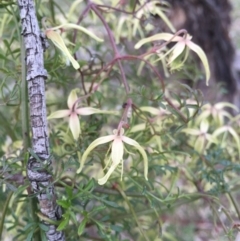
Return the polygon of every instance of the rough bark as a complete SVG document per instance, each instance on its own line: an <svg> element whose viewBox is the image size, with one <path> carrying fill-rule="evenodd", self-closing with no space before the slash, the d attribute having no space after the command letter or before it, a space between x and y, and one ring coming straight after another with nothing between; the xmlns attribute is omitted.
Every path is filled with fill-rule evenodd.
<svg viewBox="0 0 240 241"><path fill-rule="evenodd" d="M32 149L35 155L31 156L28 161L27 170L27 174L32 188L38 199L41 213L48 218L54 220L59 220L61 217L61 209L56 203L56 197L52 180L52 176L49 170L51 163L49 152L49 144L47 130L46 105L45 100L45 80L47 77L47 72L44 68L44 61L43 57L44 47L43 41L36 16L35 8L33 0L18 0L18 4L20 12L20 17L22 25L22 35L23 35L26 52L26 68L27 70L26 79L28 83L28 90L30 109L30 115L32 134ZM65 240L64 233L56 230L56 226L48 223L49 229L46 233L46 235L49 241Z"/></svg>

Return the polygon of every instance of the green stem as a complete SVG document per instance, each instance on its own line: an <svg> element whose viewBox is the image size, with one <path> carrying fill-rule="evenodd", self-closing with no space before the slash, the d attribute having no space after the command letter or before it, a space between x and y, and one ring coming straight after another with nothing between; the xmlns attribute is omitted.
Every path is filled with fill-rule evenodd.
<svg viewBox="0 0 240 241"><path fill-rule="evenodd" d="M236 202L235 201L231 193L229 192L227 193L235 209L239 220L240 220L240 214L239 209Z"/></svg>
<svg viewBox="0 0 240 241"><path fill-rule="evenodd" d="M33 220L35 223L39 223L40 222L38 217L36 213L38 211L38 207L37 205L38 201L36 197L32 198L29 198L30 205L31 215L33 219ZM34 239L32 240L36 241L40 241L42 240L41 237L41 232L39 228L34 234Z"/></svg>
<svg viewBox="0 0 240 241"><path fill-rule="evenodd" d="M53 0L50 0L49 2L50 8L51 16L53 23L56 23L55 16L54 8L54 4Z"/></svg>
<svg viewBox="0 0 240 241"><path fill-rule="evenodd" d="M119 196L120 195L119 192L118 192L114 190L109 189L101 187L97 187L93 190L94 194L95 192L97 193L101 193L111 195L115 195ZM136 192L125 192L126 196L130 197L141 198L146 198L146 196L142 194L140 194Z"/></svg>
<svg viewBox="0 0 240 241"><path fill-rule="evenodd" d="M16 134L15 133L13 129L12 129L10 125L12 124L8 122L10 121L6 119L4 115L0 112L0 118L2 122L1 123L1 128L9 135L13 142L17 140Z"/></svg>
<svg viewBox="0 0 240 241"><path fill-rule="evenodd" d="M175 208L180 207L180 206L190 204L202 198L203 197L195 195L191 197L187 197L187 196L179 198L175 203L171 204L171 208L167 205L161 205L161 207L155 209L151 209L147 208L144 210L139 211L135 211L136 215L138 216L151 215L155 213L156 213L156 211L162 212L164 211L168 211ZM118 221L123 219L132 217L132 214L126 214L128 213L124 214L114 215L109 218L109 221Z"/></svg>
<svg viewBox="0 0 240 241"><path fill-rule="evenodd" d="M62 220L58 220L58 221L50 219L42 214L43 213L38 212L37 215L40 219L50 224L58 226L56 225L59 225Z"/></svg>
<svg viewBox="0 0 240 241"><path fill-rule="evenodd" d="M8 195L7 199L4 205L2 213L2 216L0 220L0 240L3 240L1 239L3 230L4 222L8 207L10 201L13 194L13 192L10 192Z"/></svg>
<svg viewBox="0 0 240 241"><path fill-rule="evenodd" d="M135 221L137 224L141 233L146 241L150 241L149 240L143 231L141 225L138 220L137 216L132 206L123 190L119 187L121 186L117 186L116 188L120 193L126 202L129 208L129 209L133 216L135 220Z"/></svg>
<svg viewBox="0 0 240 241"><path fill-rule="evenodd" d="M226 227L222 221L219 215L218 211L217 211L212 203L210 203L210 205L213 211L218 218L223 228L225 233L226 233L227 235L228 231ZM230 241L232 240L228 237L227 237L229 241Z"/></svg>

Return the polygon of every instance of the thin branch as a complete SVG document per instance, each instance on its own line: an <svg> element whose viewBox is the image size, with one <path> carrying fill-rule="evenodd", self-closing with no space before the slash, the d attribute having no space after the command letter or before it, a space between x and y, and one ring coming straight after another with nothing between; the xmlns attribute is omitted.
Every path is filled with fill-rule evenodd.
<svg viewBox="0 0 240 241"><path fill-rule="evenodd" d="M237 204L235 200L230 192L227 192L228 195L234 207L237 214L238 219L240 220L240 212Z"/></svg>
<svg viewBox="0 0 240 241"><path fill-rule="evenodd" d="M122 79L123 84L125 88L127 94L129 94L130 90L129 86L126 79L125 73L122 66L120 59L117 58L120 56L120 55L115 42L114 37L109 27L104 18L98 10L95 4L91 4L91 8L99 18L102 22L108 34L109 39L111 44L114 51L115 57L117 60L118 65L121 73Z"/></svg>

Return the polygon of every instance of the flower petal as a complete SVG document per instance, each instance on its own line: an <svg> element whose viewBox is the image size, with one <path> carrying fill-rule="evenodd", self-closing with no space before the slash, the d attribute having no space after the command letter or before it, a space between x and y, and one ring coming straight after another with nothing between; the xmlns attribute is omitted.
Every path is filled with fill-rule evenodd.
<svg viewBox="0 0 240 241"><path fill-rule="evenodd" d="M114 140L112 144L112 150L111 154L112 164L108 171L104 177L98 180L99 185L101 185L105 184L110 176L119 164L123 158L124 148L123 143L120 136L114 136Z"/></svg>
<svg viewBox="0 0 240 241"><path fill-rule="evenodd" d="M72 109L73 106L77 100L78 99L77 94L78 89L73 89L70 93L68 99L67 106L68 104L69 109Z"/></svg>
<svg viewBox="0 0 240 241"><path fill-rule="evenodd" d="M103 42L103 39L98 38L97 36L85 28L77 25L75 24L69 23L65 23L67 24L63 24L59 26L51 28L52 30L56 30L62 28L73 28L81 31L88 35L92 38L96 40L96 41Z"/></svg>
<svg viewBox="0 0 240 241"><path fill-rule="evenodd" d="M187 41L186 43L189 48L196 53L201 60L203 64L205 70L206 76L206 84L208 87L209 83L210 75L210 70L207 58L203 50L197 45L190 41Z"/></svg>
<svg viewBox="0 0 240 241"><path fill-rule="evenodd" d="M121 137L116 136L112 144L112 150L111 155L112 161L113 163L118 165L123 158L124 148L123 143L121 139Z"/></svg>
<svg viewBox="0 0 240 241"><path fill-rule="evenodd" d="M143 111L146 111L152 114L153 115L159 115L160 113L160 109L154 107L148 106L144 106L139 108Z"/></svg>
<svg viewBox="0 0 240 241"><path fill-rule="evenodd" d="M46 34L47 38L48 38L53 42L55 46L59 48L62 52L69 60L72 64L75 69L79 69L80 67L79 63L73 58L65 44L62 38L59 34L60 33L55 32L52 27L52 29L50 29L46 30Z"/></svg>
<svg viewBox="0 0 240 241"><path fill-rule="evenodd" d="M69 119L69 126L73 136L75 140L77 140L81 132L80 128L80 124L79 119L76 113L72 113Z"/></svg>
<svg viewBox="0 0 240 241"><path fill-rule="evenodd" d="M118 166L116 164L112 164L105 176L102 178L98 179L98 184L100 185L104 185L107 181L110 176L116 168Z"/></svg>
<svg viewBox="0 0 240 241"><path fill-rule="evenodd" d="M161 33L154 35L147 38L145 38L139 41L134 47L135 49L139 49L142 45L147 43L150 42L162 40L168 41L172 38L174 38L170 41L173 42L177 42L182 40L184 38L180 36L174 36L173 34L167 33Z"/></svg>
<svg viewBox="0 0 240 241"><path fill-rule="evenodd" d="M183 52L186 45L184 40L180 41L177 43L176 44L173 48L173 50L169 59L168 64L170 64Z"/></svg>
<svg viewBox="0 0 240 241"><path fill-rule="evenodd" d="M97 113L101 113L102 111L98 109L90 107L81 107L83 108L79 108L76 110L76 114L77 113L80 115L89 115Z"/></svg>
<svg viewBox="0 0 240 241"><path fill-rule="evenodd" d="M66 117L70 115L71 113L71 111L69 110L61 110L54 112L49 115L47 119L60 118Z"/></svg>
<svg viewBox="0 0 240 241"><path fill-rule="evenodd" d="M157 7L157 6L159 3L159 1L156 1L156 6L154 3L153 9L155 14L159 16L165 23L173 33L177 31L176 30L173 25L169 19L161 9L162 8Z"/></svg>
<svg viewBox="0 0 240 241"><path fill-rule="evenodd" d="M184 129L182 129L181 132L185 132L187 134L196 136L201 135L201 131L197 130L199 129L186 128Z"/></svg>
<svg viewBox="0 0 240 241"><path fill-rule="evenodd" d="M223 126L219 128L212 133L214 134L212 134L215 139L218 135L219 135L227 131L228 131L229 127L227 126Z"/></svg>
<svg viewBox="0 0 240 241"><path fill-rule="evenodd" d="M109 135L107 136L101 137L93 141L88 147L83 154L83 155L80 162L80 166L78 170L77 169L77 173L80 173L87 158L90 152L97 146L101 144L103 144L111 141L114 140L115 136L116 135Z"/></svg>
<svg viewBox="0 0 240 241"><path fill-rule="evenodd" d="M203 119L200 125L200 129L202 133L207 133L209 126L209 125L208 121L204 120Z"/></svg>
<svg viewBox="0 0 240 241"><path fill-rule="evenodd" d="M229 132L235 140L236 142L239 154L239 159L240 157L240 139L238 133L231 127L229 127L228 130Z"/></svg>
<svg viewBox="0 0 240 241"><path fill-rule="evenodd" d="M143 124L139 124L134 126L130 129L131 134L132 133L145 130L146 128L146 123L141 123Z"/></svg>
<svg viewBox="0 0 240 241"><path fill-rule="evenodd" d="M196 141L194 145L194 149L199 153L203 153L204 149L205 139L203 136L199 136Z"/></svg>
<svg viewBox="0 0 240 241"><path fill-rule="evenodd" d="M220 102L214 105L216 108L217 109L223 109L225 107L229 107L235 109L237 111L239 111L238 107L233 104L226 102Z"/></svg>
<svg viewBox="0 0 240 241"><path fill-rule="evenodd" d="M148 179L147 177L148 173L148 159L145 151L139 144L139 143L132 139L125 136L122 136L122 140L126 143L135 147L141 154L143 158L144 164L144 176L147 181Z"/></svg>
<svg viewBox="0 0 240 241"><path fill-rule="evenodd" d="M120 114L116 111L110 111L102 110L90 107L82 107L77 109L76 108L76 113L78 113L80 115L89 115L98 113L101 114L111 114L116 115Z"/></svg>
<svg viewBox="0 0 240 241"><path fill-rule="evenodd" d="M74 10L78 9L76 8L78 7L76 6L84 0L77 0L73 2L68 13L68 20L73 14Z"/></svg>

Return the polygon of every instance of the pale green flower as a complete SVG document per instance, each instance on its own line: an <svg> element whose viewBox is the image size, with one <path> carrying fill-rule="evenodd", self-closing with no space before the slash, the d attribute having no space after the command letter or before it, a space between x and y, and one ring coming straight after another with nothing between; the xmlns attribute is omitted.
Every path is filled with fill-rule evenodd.
<svg viewBox="0 0 240 241"><path fill-rule="evenodd" d="M152 31L154 29L154 25L153 25L150 20L144 27L144 32L140 20L143 19L149 19L149 17L153 15L155 16L159 16L166 24L172 32L176 31L174 27L167 17L165 13L165 7L161 7L158 0L153 0L149 1L143 0L139 0L138 3L140 7L133 16L131 15L127 15L121 16L119 17L113 14L108 14L113 18L115 18L111 20L117 22L117 26L114 29L115 34L114 35L117 43L121 42L120 41L120 38L125 37L130 41L132 38L138 34L142 37L144 37L146 32ZM119 0L117 0L114 4L112 0L112 6L116 8L117 5L121 4ZM109 18L108 22L110 22L111 21ZM161 5L163 5L163 1L162 3Z"/></svg>
<svg viewBox="0 0 240 241"><path fill-rule="evenodd" d="M240 159L240 138L238 132L232 127L228 125L224 125L226 126L223 126L214 131L213 136L215 138L216 138L220 135L223 134L224 137L221 140L222 147L224 146L226 148L230 148L233 146L231 145L228 147L229 143L226 139L227 135L230 134L233 138L235 140L236 146L238 150L239 157ZM224 140L226 141L223 141Z"/></svg>
<svg viewBox="0 0 240 241"><path fill-rule="evenodd" d="M91 115L97 113L105 113L108 111L101 111L101 110L90 107L82 107L78 108L78 104L77 89L73 89L75 90L72 90L68 98L68 102L67 102L69 109L61 110L54 112L47 118L49 119L58 118L69 117L69 127L75 140L78 139L79 136L81 132L79 119L78 115Z"/></svg>
<svg viewBox="0 0 240 241"><path fill-rule="evenodd" d="M196 139L194 143L191 140L191 145L193 145L194 149L199 153L203 153L205 149L207 149L210 145L211 143L215 143L217 142L215 137L213 137L213 135L208 133L209 125L209 124L206 120L202 120L200 124L200 128L199 129L187 128L182 130L182 132L184 132L187 134L194 136L196 136Z"/></svg>
<svg viewBox="0 0 240 241"><path fill-rule="evenodd" d="M209 104L205 104L202 108L202 113L199 115L198 120L199 121L203 120L207 118L212 117L215 123L219 126L223 126L226 121L227 117L228 119L232 119L234 117L224 108L231 108L235 111L239 111L237 107L230 103L224 102L220 102L213 105Z"/></svg>
<svg viewBox="0 0 240 241"><path fill-rule="evenodd" d="M55 30L63 28L67 29L68 28L73 28L81 31L88 35L92 38L96 40L96 41L103 42L103 40L99 38L94 34L85 28L71 23L67 23L56 27L48 28L46 29L45 33L48 39L50 39L57 48L59 48L68 61L70 61L75 69L79 69L80 67L79 63L74 59L66 46L62 38L58 32L56 31ZM44 23L43 21L43 25L45 25ZM46 20L44 19L43 19L44 21Z"/></svg>
<svg viewBox="0 0 240 241"><path fill-rule="evenodd" d="M164 8L159 6L159 0L155 0L146 2L145 0L140 0L139 2L141 6L141 7L133 17L132 23L133 21L133 26L132 35L135 36L137 32L137 30L140 34L140 36L144 36L144 32L143 31L139 20L145 18L143 17L148 18L149 14L160 17L165 23L172 32L174 32L176 31L174 27L167 17L164 12Z"/></svg>
<svg viewBox="0 0 240 241"><path fill-rule="evenodd" d="M161 33L157 34L141 40L135 45L135 49L139 48L144 44L151 42L157 41L161 41L163 40L169 42L177 42L164 56L170 55L169 56L168 64L172 70L180 68L187 58L188 53L188 49L190 49L196 53L201 60L205 70L206 76L206 84L207 86L210 78L210 70L207 58L203 50L197 45L191 41L192 37L188 33L185 37L179 36L174 36L173 34L167 33ZM184 57L183 62L179 57L184 53ZM163 56L161 56L159 60L161 60Z"/></svg>
<svg viewBox="0 0 240 241"><path fill-rule="evenodd" d="M111 148L111 153L110 158L106 166L107 168L110 164L110 166L105 176L104 177L99 179L98 182L101 185L105 184L110 176L120 163L121 161L122 163L122 168L123 166L124 142L136 148L141 154L143 158L144 164L144 176L146 180L148 180L147 176L148 170L148 162L146 153L143 148L139 145L139 143L134 140L129 138L129 137L123 135L125 130L121 129L120 131L116 130L113 131L113 135L109 135L107 136L101 137L92 142L83 154L83 155L81 159L79 170L78 168L77 173L80 173L87 158L90 152L97 146L112 141ZM121 176L122 178L122 173Z"/></svg>

